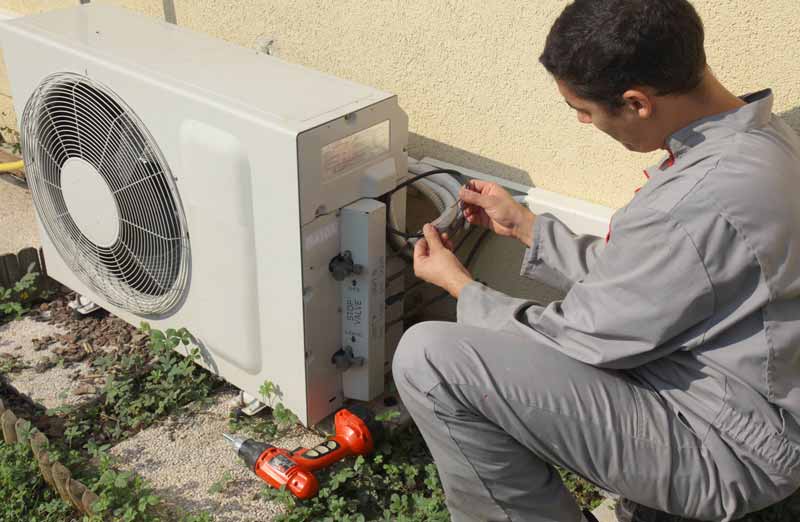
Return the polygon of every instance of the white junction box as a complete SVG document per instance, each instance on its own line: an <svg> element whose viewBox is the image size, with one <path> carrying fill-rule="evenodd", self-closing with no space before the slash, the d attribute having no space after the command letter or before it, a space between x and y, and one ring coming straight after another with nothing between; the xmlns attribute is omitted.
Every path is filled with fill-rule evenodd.
<svg viewBox="0 0 800 522"><path fill-rule="evenodd" d="M358 363L344 372L344 395L365 401L382 394L385 351L386 267L386 205L375 200L365 199L343 208L341 218L342 223L341 248L344 253L350 252L358 271L346 277L342 286L342 345L347 356L351 350Z"/></svg>
<svg viewBox="0 0 800 522"><path fill-rule="evenodd" d="M403 264L387 250L385 196L406 173L407 117L391 94L285 62L119 8L92 3L0 23L0 36L21 132L23 152L49 275L134 325L144 321L159 329L185 327L193 334L203 356L203 365L254 397L267 379L279 387L282 402L307 425L317 423L336 410L346 397L369 400L379 395L401 329L384 327L403 313L399 302L386 309L386 294L401 291ZM394 200L395 223L404 223L404 205Z"/></svg>

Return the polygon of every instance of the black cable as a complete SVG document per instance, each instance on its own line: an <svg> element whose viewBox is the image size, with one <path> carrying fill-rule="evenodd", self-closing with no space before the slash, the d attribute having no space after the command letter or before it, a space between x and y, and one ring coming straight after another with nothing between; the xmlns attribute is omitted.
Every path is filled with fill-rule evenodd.
<svg viewBox="0 0 800 522"><path fill-rule="evenodd" d="M385 196L389 196L394 193L414 183L423 178L436 174L441 173L455 175L463 178L465 176L460 172L455 170L449 169L435 169L421 174L417 175L412 178L405 181L395 187L386 193Z"/></svg>
<svg viewBox="0 0 800 522"><path fill-rule="evenodd" d="M407 293L419 286L426 283L424 280L417 280L403 290L386 298L386 302L387 306L392 304L403 298ZM458 251L466 241L473 233L476 227L471 227L463 236L455 246L452 251L457 254ZM405 271L401 271L387 279L387 283L392 280L400 276L405 275ZM472 253L472 252L468 255L468 259ZM480 237L477 241L481 241Z"/></svg>
<svg viewBox="0 0 800 522"><path fill-rule="evenodd" d="M387 324L387 327L415 316L431 305L441 300L450 295L448 291L443 291L419 305L411 311L394 320ZM473 246L472 246L464 264L465 268L469 269L470 266L482 243L491 231L488 229L484 229L478 238ZM459 246L463 243L466 237L460 241ZM480 282L477 278L474 280ZM422 282L417 283L421 284Z"/></svg>
<svg viewBox="0 0 800 522"><path fill-rule="evenodd" d="M386 326L387 328L395 324L415 316L431 305L443 299L449 295L449 292L444 291L429 299L418 306L413 310L390 322Z"/></svg>
<svg viewBox="0 0 800 522"><path fill-rule="evenodd" d="M453 247L453 252L457 252L466 241L472 234L475 229L475 226L471 226L468 231L464 234L457 244Z"/></svg>
<svg viewBox="0 0 800 522"><path fill-rule="evenodd" d="M407 187L423 178L436 174L448 174L458 176L463 180L464 176L461 172L451 169L435 169L418 175L401 183L384 195L386 199L385 203L387 216L391 216L391 198L392 194ZM406 239L420 238L424 236L421 232L410 234L397 230L389 225L389 221L387 218L387 232L397 235Z"/></svg>
<svg viewBox="0 0 800 522"><path fill-rule="evenodd" d="M434 169L407 180L385 194L387 210L387 216L391 215L391 195L396 192L428 176L440 173L455 175L464 178L463 174L455 170L449 169ZM450 295L446 290L419 305L414 310L387 324L387 327L416 315L431 305ZM486 229L480 235L470 250L464 263L465 267L468 269L482 243L491 231ZM411 290L426 282L419 280L402 291L386 298L386 304L390 305L400 300ZM423 233L409 234L395 229L389 225L387 220L387 231L408 239L425 237ZM457 252L471 235L473 227L459 241L453 249L453 253ZM404 259L413 261L408 254L395 250Z"/></svg>
<svg viewBox="0 0 800 522"><path fill-rule="evenodd" d="M393 241L388 241L390 247L394 253L409 265L413 265L413 257L409 253L403 250L408 246L407 242L405 246L398 249L392 242ZM390 228L387 221L387 229Z"/></svg>
<svg viewBox="0 0 800 522"><path fill-rule="evenodd" d="M485 229L481 234L472 247L466 259L465 263L465 267L468 268L472 262L482 242L483 242L490 232L490 229Z"/></svg>

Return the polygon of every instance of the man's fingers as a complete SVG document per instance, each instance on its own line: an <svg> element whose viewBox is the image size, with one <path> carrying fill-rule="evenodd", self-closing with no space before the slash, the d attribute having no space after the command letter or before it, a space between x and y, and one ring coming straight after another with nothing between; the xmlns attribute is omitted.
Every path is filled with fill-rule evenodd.
<svg viewBox="0 0 800 522"><path fill-rule="evenodd" d="M426 239L421 238L416 241L414 248L414 255L423 255L427 254L428 250L428 245Z"/></svg>
<svg viewBox="0 0 800 522"><path fill-rule="evenodd" d="M486 190L492 187L495 183L478 179L471 179L466 186L470 189L477 192L482 193Z"/></svg>
<svg viewBox="0 0 800 522"><path fill-rule="evenodd" d="M468 204L476 205L480 207L484 207L486 203L486 197L480 193L472 190L467 189L462 187L459 192L459 198L463 201Z"/></svg>
<svg viewBox="0 0 800 522"><path fill-rule="evenodd" d="M465 204L463 208L463 213L466 217L474 215L479 215L484 211L483 208L478 206L469 204Z"/></svg>
<svg viewBox="0 0 800 522"><path fill-rule="evenodd" d="M452 251L454 246L452 241L449 237L448 233L445 232L440 235L443 244L447 249Z"/></svg>
<svg viewBox="0 0 800 522"><path fill-rule="evenodd" d="M428 248L432 251L443 247L438 230L434 226L430 224L425 224L423 227L423 233L428 244Z"/></svg>
<svg viewBox="0 0 800 522"><path fill-rule="evenodd" d="M482 208L473 206L465 206L464 211L464 216L467 221L471 224L486 226L488 222L488 218Z"/></svg>
<svg viewBox="0 0 800 522"><path fill-rule="evenodd" d="M425 239L420 239L415 242L413 253L413 267L415 276L420 277L420 272L422 269L423 262L428 253L428 246Z"/></svg>

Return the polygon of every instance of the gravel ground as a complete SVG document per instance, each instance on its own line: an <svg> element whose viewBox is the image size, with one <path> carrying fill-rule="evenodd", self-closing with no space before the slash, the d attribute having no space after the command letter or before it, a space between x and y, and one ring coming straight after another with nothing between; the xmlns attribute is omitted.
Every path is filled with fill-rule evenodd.
<svg viewBox="0 0 800 522"><path fill-rule="evenodd" d="M616 501L612 499L606 499L596 508L593 511L594 516L598 519L599 522L617 522L617 518L614 512L614 508Z"/></svg>
<svg viewBox="0 0 800 522"><path fill-rule="evenodd" d="M38 248L40 245L33 206L30 192L12 180L7 175L0 174L0 232L0 255L8 253L16 253L21 249L33 246Z"/></svg>
<svg viewBox="0 0 800 522"><path fill-rule="evenodd" d="M258 494L263 484L243 463L223 439L222 434L230 431L228 424L230 412L235 409L238 392L227 388L205 402L194 405L182 414L172 416L116 445L110 451L120 459L119 467L137 472L149 481L159 495L169 503L190 512L201 510L213 513L217 522L259 522L272 520L281 507L260 498ZM96 355L120 346L124 349L144 342L141 334L118 318L102 311L77 320L67 307L68 297L61 296L21 319L0 326L0 364L12 357L27 367L5 375L8 382L22 393L48 408L76 404L94 397L94 393L76 393L77 387L93 388L93 392L102 388L102 376L93 376L89 361ZM299 446L314 446L324 438L296 425L285 436L269 442L278 446L293 449ZM231 479L220 493L210 493L210 488L222 480L227 471ZM63 366L52 364L58 358L64 359Z"/></svg>
<svg viewBox="0 0 800 522"><path fill-rule="evenodd" d="M0 326L0 355L9 354L13 357L18 357L28 368L11 373L7 376L10 383L22 393L29 395L32 399L48 408L54 408L64 405L74 405L86 400L87 395L74 395L74 389L82 383L73 380L73 375L87 373L90 367L84 363L72 363L63 367L55 366L48 368L44 372L37 364L45 362L53 356L50 350L37 350L39 344L32 340L50 336L60 336L66 331L50 323L36 321L28 317ZM62 344L55 342L51 348L58 348Z"/></svg>
<svg viewBox="0 0 800 522"><path fill-rule="evenodd" d="M8 382L20 392L48 408L80 404L94 397L103 384L104 377L94 372L88 363L94 357L119 346L143 342L142 336L137 334L135 329L123 321L102 311L82 318L75 318L67 305L69 296L60 296L19 320L0 325L0 361L15 359L26 367L7 374Z"/></svg>
<svg viewBox="0 0 800 522"><path fill-rule="evenodd" d="M229 431L228 424L229 413L237 396L237 392L227 391L216 395L210 407L179 417L172 417L135 435L112 448L111 453L119 457L123 468L131 469L147 479L155 488L157 494L172 504L191 512L201 510L213 512L216 522L262 522L271 520L281 508L258 497L258 492L264 483L249 470L223 439L222 434ZM290 449L300 446L308 447L318 444L323 438L296 426L288 435L269 443ZM231 480L220 493L210 493L209 489L222 478L226 471L230 473Z"/></svg>

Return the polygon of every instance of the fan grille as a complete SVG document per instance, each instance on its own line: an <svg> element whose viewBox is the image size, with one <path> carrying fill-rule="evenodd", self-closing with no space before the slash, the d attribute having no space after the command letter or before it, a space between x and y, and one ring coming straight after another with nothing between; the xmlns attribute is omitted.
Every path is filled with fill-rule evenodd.
<svg viewBox="0 0 800 522"><path fill-rule="evenodd" d="M165 315L178 303L187 286L190 251L186 224L173 178L164 157L144 125L124 102L108 88L84 76L71 73L58 73L45 79L29 99L22 117L21 141L27 176L38 215L49 237L65 262L81 281L118 307L143 315ZM107 185L114 204L98 205L98 209L116 207L116 214L107 217L118 220L118 232L110 244L97 244L91 231L79 228L80 219L73 219L62 191L62 176L65 164L73 157L86 162Z"/></svg>

